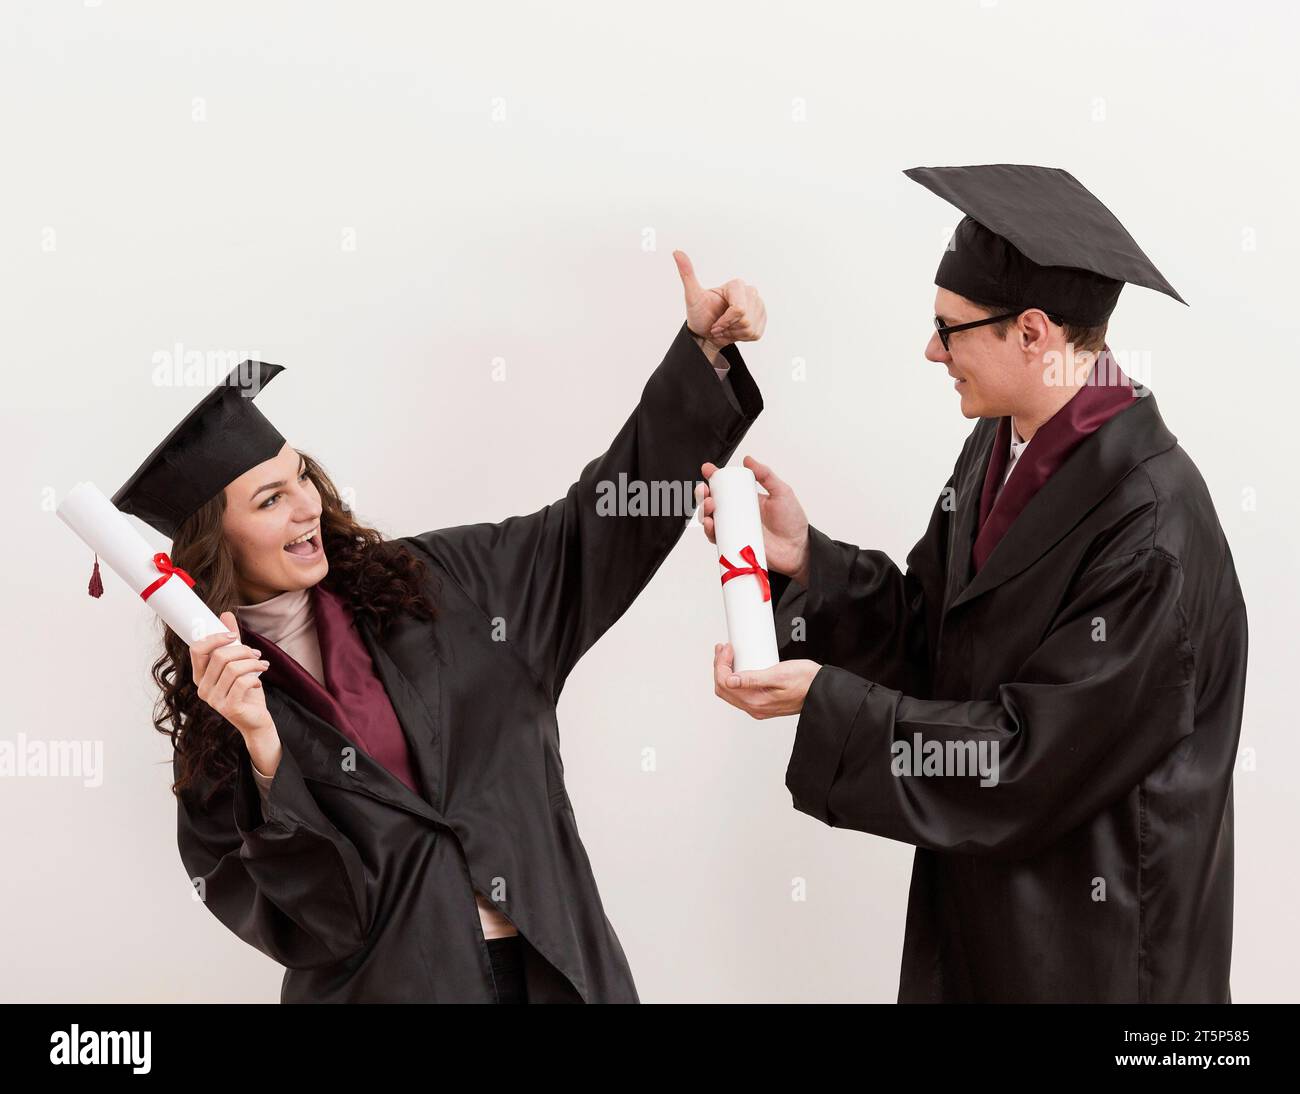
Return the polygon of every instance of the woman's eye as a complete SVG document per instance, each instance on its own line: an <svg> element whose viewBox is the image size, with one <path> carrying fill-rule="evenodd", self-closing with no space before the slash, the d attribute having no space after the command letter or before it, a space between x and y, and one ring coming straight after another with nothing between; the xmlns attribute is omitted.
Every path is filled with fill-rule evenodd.
<svg viewBox="0 0 1300 1094"><path fill-rule="evenodd" d="M279 493L277 492L266 499L259 507L259 509L265 509L270 507L272 502L279 496ZM299 477L300 481L309 477L309 472L304 470Z"/></svg>

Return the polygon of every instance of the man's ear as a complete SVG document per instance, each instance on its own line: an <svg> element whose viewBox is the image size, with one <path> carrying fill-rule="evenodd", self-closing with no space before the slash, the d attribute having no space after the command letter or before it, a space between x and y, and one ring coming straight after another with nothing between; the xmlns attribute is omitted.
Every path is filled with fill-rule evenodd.
<svg viewBox="0 0 1300 1094"><path fill-rule="evenodd" d="M1029 309L1018 316L1017 329L1022 351L1031 356L1037 356L1047 351L1049 345L1051 323L1045 313L1038 309Z"/></svg>

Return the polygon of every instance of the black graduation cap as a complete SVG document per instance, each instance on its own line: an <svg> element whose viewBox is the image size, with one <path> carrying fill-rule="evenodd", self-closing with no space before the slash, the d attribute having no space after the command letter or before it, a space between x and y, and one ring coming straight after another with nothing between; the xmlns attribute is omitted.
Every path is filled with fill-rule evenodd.
<svg viewBox="0 0 1300 1094"><path fill-rule="evenodd" d="M234 368L169 433L111 498L117 509L137 516L169 538L173 538L181 523L248 469L278 454L286 440L253 403L254 398L285 366L246 359ZM87 591L94 598L102 597L103 587L97 556Z"/></svg>
<svg viewBox="0 0 1300 1094"><path fill-rule="evenodd" d="M246 360L240 363L173 429L113 496L112 501L123 512L135 515L171 539L187 517L249 469L277 455L286 440L252 402L261 388L283 370L282 365Z"/></svg>
<svg viewBox="0 0 1300 1094"><path fill-rule="evenodd" d="M1014 308L1038 308L1056 318L1083 326L1101 325L1112 312L1125 281L1154 289L1186 303L1148 258L1115 216L1070 174L1062 169L1016 164L993 164L961 167L911 168L903 173L965 212L939 265L934 284L972 300Z"/></svg>

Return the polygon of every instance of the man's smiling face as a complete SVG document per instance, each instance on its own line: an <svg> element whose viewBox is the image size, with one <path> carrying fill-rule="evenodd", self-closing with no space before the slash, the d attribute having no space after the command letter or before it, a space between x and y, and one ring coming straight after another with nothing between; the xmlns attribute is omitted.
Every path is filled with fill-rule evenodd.
<svg viewBox="0 0 1300 1094"><path fill-rule="evenodd" d="M925 357L932 362L943 364L954 379L962 413L966 418L999 417L1013 413L1023 402L1023 386L1026 381L1025 356L1019 344L1016 326L1012 320L1011 328L1002 334L996 333L998 325L994 324L949 334L950 349L945 349L937 331L933 332L925 349ZM938 288L935 300L935 313L945 325L952 326L987 318L991 314L967 299L943 288Z"/></svg>

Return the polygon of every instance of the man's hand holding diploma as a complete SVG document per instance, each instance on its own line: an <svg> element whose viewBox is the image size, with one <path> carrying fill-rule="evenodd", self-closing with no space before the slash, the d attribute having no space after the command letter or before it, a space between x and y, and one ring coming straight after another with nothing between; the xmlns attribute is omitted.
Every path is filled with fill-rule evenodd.
<svg viewBox="0 0 1300 1094"><path fill-rule="evenodd" d="M808 586L808 522L803 509L792 489L767 466L747 455L742 462L753 474L764 493L759 494L759 508L763 531L764 549L769 568L790 577L804 588ZM716 507L707 482L718 468L712 463L704 463L701 468L705 482L696 487L696 500L701 506L701 522L709 543L715 543L714 511Z"/></svg>
<svg viewBox="0 0 1300 1094"><path fill-rule="evenodd" d="M715 694L757 719L799 714L813 679L821 666L810 660L784 661L767 669L736 672L733 667L733 651L730 644L717 644L715 648L714 666ZM787 575L806 588L808 583L808 522L803 509L792 489L768 467L747 455L742 464L752 471L762 491L758 498L766 559L770 569ZM711 543L715 542L714 512L716 507L707 483L717 469L713 463L705 463L701 469L706 482L697 487L696 496L701 505L701 520L705 534Z"/></svg>
<svg viewBox="0 0 1300 1094"><path fill-rule="evenodd" d="M810 660L783 661L767 670L735 672L732 666L732 649L730 644L717 644L715 648L714 664L715 694L757 720L799 714L802 710L806 696L821 665Z"/></svg>

